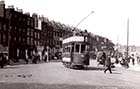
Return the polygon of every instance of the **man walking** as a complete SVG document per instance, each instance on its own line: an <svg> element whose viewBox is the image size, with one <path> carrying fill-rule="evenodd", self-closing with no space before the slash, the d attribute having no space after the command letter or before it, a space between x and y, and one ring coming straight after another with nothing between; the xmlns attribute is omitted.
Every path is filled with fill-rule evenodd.
<svg viewBox="0 0 140 89"><path fill-rule="evenodd" d="M108 69L111 75L112 72L111 69L111 55L109 54L106 59L105 62L105 68L104 72L105 74Z"/></svg>

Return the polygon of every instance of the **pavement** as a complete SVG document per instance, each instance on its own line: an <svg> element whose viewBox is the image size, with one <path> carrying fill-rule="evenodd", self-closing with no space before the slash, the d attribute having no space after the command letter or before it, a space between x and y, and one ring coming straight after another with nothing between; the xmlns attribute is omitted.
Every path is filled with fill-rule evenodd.
<svg viewBox="0 0 140 89"><path fill-rule="evenodd" d="M32 59L29 59L27 64L26 61L23 59L19 59L19 61L17 62L13 62L15 61L10 60L10 65L7 66L18 65L24 65L33 64L32 61ZM62 60L51 60L48 62L60 62ZM42 60L38 61L37 60L37 64L44 63L46 63Z"/></svg>
<svg viewBox="0 0 140 89"><path fill-rule="evenodd" d="M129 68L126 68L129 70L136 71L140 72L140 65L138 64L134 64L136 65L129 64ZM115 64L116 67L124 67L120 64Z"/></svg>
<svg viewBox="0 0 140 89"><path fill-rule="evenodd" d="M134 64L136 65L131 65L129 69L128 67L128 70L139 71L140 71L140 65L138 64Z"/></svg>

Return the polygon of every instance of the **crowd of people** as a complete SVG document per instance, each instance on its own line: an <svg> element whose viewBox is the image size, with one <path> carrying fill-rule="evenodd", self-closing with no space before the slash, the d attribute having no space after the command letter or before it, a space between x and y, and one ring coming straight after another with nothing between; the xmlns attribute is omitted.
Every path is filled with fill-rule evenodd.
<svg viewBox="0 0 140 89"><path fill-rule="evenodd" d="M137 57L133 56L135 55L133 54L127 56L123 55L122 56L118 55L115 55L114 52L106 52L102 50L103 51L98 52L97 55L96 60L97 58L98 66L101 65L103 65L105 68L104 73L106 73L106 71L110 71L108 72L112 73L111 68L115 67L114 63L115 64L119 64L123 66L123 67L130 68L128 67L136 65L139 60L139 59L138 55Z"/></svg>

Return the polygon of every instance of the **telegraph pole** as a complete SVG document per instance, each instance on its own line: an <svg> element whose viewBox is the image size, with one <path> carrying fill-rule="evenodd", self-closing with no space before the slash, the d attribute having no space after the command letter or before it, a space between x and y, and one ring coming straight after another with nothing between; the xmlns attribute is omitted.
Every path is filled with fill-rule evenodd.
<svg viewBox="0 0 140 89"><path fill-rule="evenodd" d="M127 43L126 56L126 57L128 61L129 49L129 19L128 17L127 24Z"/></svg>

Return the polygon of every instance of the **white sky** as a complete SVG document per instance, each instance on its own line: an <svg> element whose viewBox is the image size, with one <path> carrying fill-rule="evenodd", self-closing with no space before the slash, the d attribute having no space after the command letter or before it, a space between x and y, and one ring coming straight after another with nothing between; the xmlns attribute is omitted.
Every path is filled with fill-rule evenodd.
<svg viewBox="0 0 140 89"><path fill-rule="evenodd" d="M23 9L24 12L37 13L40 15L43 15L47 17L51 20L53 20L58 21L67 25L74 26L75 26L85 17L92 11L94 11L94 13L90 16L77 27L84 30L85 29L86 29L90 32L94 33L94 34L109 38L111 40L115 43L119 42L120 44L126 44L127 36L126 37L127 27L127 20L129 17L130 25L130 34L129 40L130 38L129 44L132 45L139 45L140 47L140 1L138 0L5 0L6 5L15 5L13 6L20 8L18 9Z"/></svg>

